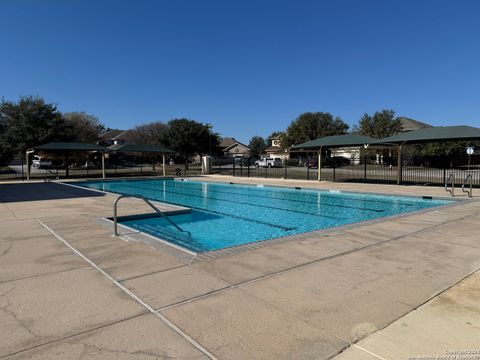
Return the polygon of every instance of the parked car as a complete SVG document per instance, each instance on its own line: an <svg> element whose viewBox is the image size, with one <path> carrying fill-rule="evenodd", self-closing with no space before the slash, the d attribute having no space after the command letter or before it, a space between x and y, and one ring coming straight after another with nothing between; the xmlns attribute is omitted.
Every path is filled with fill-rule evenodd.
<svg viewBox="0 0 480 360"><path fill-rule="evenodd" d="M243 166L243 165L247 166L248 164L248 159L246 159L242 157L234 157L234 164L239 166Z"/></svg>
<svg viewBox="0 0 480 360"><path fill-rule="evenodd" d="M338 167L350 165L351 161L347 158L343 156L334 156L336 157L331 157L325 158L325 160L322 159L322 166L327 167Z"/></svg>
<svg viewBox="0 0 480 360"><path fill-rule="evenodd" d="M281 159L279 158L263 158L261 159L256 161L255 163L255 167L259 168L260 167L270 167L268 168L275 167L282 167L283 164Z"/></svg>
<svg viewBox="0 0 480 360"><path fill-rule="evenodd" d="M50 160L48 160L37 155L35 155L33 156L32 165L34 167L43 168L47 168L52 166L52 161Z"/></svg>
<svg viewBox="0 0 480 360"><path fill-rule="evenodd" d="M310 157L305 161L306 166L308 166L310 168L317 168L318 166L318 157L314 156Z"/></svg>

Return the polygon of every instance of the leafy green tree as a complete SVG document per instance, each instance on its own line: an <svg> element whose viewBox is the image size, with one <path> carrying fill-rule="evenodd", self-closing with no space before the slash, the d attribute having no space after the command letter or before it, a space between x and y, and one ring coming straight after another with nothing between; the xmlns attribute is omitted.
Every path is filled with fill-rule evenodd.
<svg viewBox="0 0 480 360"><path fill-rule="evenodd" d="M400 119L395 117L395 112L392 110L384 110L376 112L371 116L366 113L362 116L359 122L358 132L362 135L380 139L399 133L402 129L402 123Z"/></svg>
<svg viewBox="0 0 480 360"><path fill-rule="evenodd" d="M253 136L250 140L248 145L251 151L253 156L258 157L263 154L265 150L268 146L268 144L267 140L260 136Z"/></svg>
<svg viewBox="0 0 480 360"><path fill-rule="evenodd" d="M8 101L3 99L0 103L0 152L5 162L16 154L23 153L28 149L51 141L58 140L60 128L62 124L62 116L55 104L49 104L45 102L43 98L36 96L22 96L18 102Z"/></svg>
<svg viewBox="0 0 480 360"><path fill-rule="evenodd" d="M297 144L316 139L321 137L335 135L339 135L347 133L349 126L340 117L335 117L331 114L326 112L307 112L302 114L291 123L287 129L282 146L287 147L294 144Z"/></svg>
<svg viewBox="0 0 480 360"><path fill-rule="evenodd" d="M455 157L459 157L466 156L466 149L468 146L472 146L476 149L480 149L480 141L447 141L443 142L435 142L415 145L413 152L415 155L428 156L436 156Z"/></svg>
<svg viewBox="0 0 480 360"><path fill-rule="evenodd" d="M273 132L272 132L268 138L269 139L277 137L281 137L285 135L285 132L283 131L275 131Z"/></svg>
<svg viewBox="0 0 480 360"><path fill-rule="evenodd" d="M210 148L215 149L219 143L219 137L217 133L212 133L209 125L200 123L193 120L183 118L181 119L175 119L171 120L167 123L168 129L163 140L165 146L168 146L177 151L182 158L186 160L190 157L196 154L202 155L209 153Z"/></svg>
<svg viewBox="0 0 480 360"><path fill-rule="evenodd" d="M105 129L104 125L100 123L99 119L92 115L87 114L84 112L70 112L62 114L62 118L63 122L60 127L59 132L59 137L62 141L73 142L94 143L98 140L99 136Z"/></svg>

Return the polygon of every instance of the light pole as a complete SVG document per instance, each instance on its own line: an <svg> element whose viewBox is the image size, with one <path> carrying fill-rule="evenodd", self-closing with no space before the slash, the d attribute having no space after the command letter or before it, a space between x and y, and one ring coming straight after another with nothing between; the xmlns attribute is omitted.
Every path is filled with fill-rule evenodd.
<svg viewBox="0 0 480 360"><path fill-rule="evenodd" d="M470 173L470 162L471 156L474 152L474 148L472 146L468 146L466 149L466 151L468 155L468 173Z"/></svg>
<svg viewBox="0 0 480 360"><path fill-rule="evenodd" d="M212 154L211 134L212 136L211 130L213 126L211 124L207 123L204 125L208 128L209 136L209 153L210 157Z"/></svg>

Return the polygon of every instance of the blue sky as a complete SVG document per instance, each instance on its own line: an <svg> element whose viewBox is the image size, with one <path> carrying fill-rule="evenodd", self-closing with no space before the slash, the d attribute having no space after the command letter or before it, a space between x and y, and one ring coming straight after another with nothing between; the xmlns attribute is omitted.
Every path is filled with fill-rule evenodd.
<svg viewBox="0 0 480 360"><path fill-rule="evenodd" d="M149 121L185 117L213 124L215 131L245 141L254 135L268 136L273 130L283 130L299 114L306 111L328 111L354 125L362 114L386 108L394 109L397 113L436 125L461 124L480 125L480 1L445 1L438 0L394 1L384 0L276 1L144 1L2 0L0 6L0 96L15 101L19 95L37 94L58 105L61 111L84 111L96 115L109 127L126 128Z"/></svg>

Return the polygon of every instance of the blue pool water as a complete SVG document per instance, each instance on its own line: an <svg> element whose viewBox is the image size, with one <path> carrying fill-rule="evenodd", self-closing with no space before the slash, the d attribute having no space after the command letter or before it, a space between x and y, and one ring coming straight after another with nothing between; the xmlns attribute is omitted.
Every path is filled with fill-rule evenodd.
<svg viewBox="0 0 480 360"><path fill-rule="evenodd" d="M174 235L179 232L164 219L156 217L123 221L125 225L167 240L197 252L203 252L286 236L400 214L447 204L451 202L447 200L435 200L418 198L310 190L263 186L237 185L221 183L156 179L149 180L91 181L78 184L84 187L121 194L140 195L152 200L185 206L193 209L190 214L177 215L168 217L184 230L191 233L191 238Z"/></svg>

